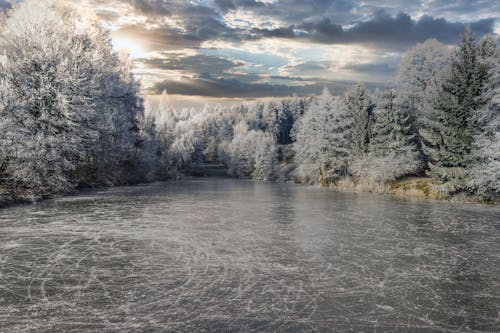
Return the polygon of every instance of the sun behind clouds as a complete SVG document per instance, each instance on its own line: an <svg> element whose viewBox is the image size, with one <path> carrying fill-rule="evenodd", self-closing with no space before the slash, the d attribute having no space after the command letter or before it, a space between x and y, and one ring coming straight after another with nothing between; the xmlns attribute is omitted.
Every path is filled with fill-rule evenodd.
<svg viewBox="0 0 500 333"><path fill-rule="evenodd" d="M130 57L135 59L143 57L146 53L142 45L135 40L121 36L113 36L112 43L114 49L117 50L123 50L127 51L130 55Z"/></svg>

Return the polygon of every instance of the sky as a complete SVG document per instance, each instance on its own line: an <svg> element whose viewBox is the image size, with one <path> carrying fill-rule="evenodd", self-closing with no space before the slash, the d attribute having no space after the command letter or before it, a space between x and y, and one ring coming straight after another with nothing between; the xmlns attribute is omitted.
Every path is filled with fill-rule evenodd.
<svg viewBox="0 0 500 333"><path fill-rule="evenodd" d="M220 101L279 96L318 94L326 86L336 95L355 83L364 82L372 87L387 85L393 79L400 59L406 49L429 38L434 38L449 45L457 43L467 24L479 35L492 32L500 34L500 1L496 0L420 0L389 0L355 1L333 0L70 0L82 6L93 9L111 31L114 47L128 49L135 62L134 72L141 78L147 95L157 95L165 89L179 102ZM0 6L9 1L0 0Z"/></svg>

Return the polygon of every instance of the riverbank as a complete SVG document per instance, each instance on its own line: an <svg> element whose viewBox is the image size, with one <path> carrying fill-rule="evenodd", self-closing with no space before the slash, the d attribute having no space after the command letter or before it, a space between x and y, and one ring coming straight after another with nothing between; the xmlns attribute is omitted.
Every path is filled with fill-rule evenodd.
<svg viewBox="0 0 500 333"><path fill-rule="evenodd" d="M354 180L349 177L335 185L330 185L327 187L342 191L353 192L361 192L379 194L385 194L392 195L397 197L439 200L455 202L474 203L478 203L496 205L500 204L500 197L493 200L487 200L477 195L472 195L464 192L456 194L450 194L439 190L437 185L433 183L433 179L429 177L409 177L385 184L376 183L365 180Z"/></svg>
<svg viewBox="0 0 500 333"><path fill-rule="evenodd" d="M346 192L379 194L390 195L403 198L412 198L455 202L474 203L496 205L500 205L500 197L492 201L487 201L479 196L462 193L452 195L439 191L433 183L432 178L426 177L410 177L385 184L374 183L366 180L355 180L347 178L339 182L335 185L332 184L323 186L336 190ZM42 200L36 200L31 196L22 195L19 193L11 193L0 187L0 209L15 205L34 203ZM206 178L217 177L228 177L222 165L216 164L191 169L188 173L189 176ZM296 183L303 184L300 180L294 179Z"/></svg>
<svg viewBox="0 0 500 333"><path fill-rule="evenodd" d="M5 190L4 188L0 187L0 208L3 208L14 205L27 203L34 202L26 198L22 198L10 192Z"/></svg>

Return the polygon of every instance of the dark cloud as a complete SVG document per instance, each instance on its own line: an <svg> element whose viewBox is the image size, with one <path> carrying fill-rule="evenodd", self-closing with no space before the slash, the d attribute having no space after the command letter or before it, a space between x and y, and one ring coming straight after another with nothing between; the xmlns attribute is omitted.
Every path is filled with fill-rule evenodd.
<svg viewBox="0 0 500 333"><path fill-rule="evenodd" d="M162 0L131 0L131 3L136 10L142 14L158 16L161 15L170 15L171 13L167 8L168 4Z"/></svg>
<svg viewBox="0 0 500 333"><path fill-rule="evenodd" d="M199 48L201 43L206 40L196 34L196 31L181 31L178 29L167 26L150 29L142 25L126 25L113 32L113 37L125 37L141 45L148 51L158 51L184 49L188 48L193 49Z"/></svg>
<svg viewBox="0 0 500 333"><path fill-rule="evenodd" d="M409 15L402 13L392 17L383 12L379 12L371 20L359 23L347 29L327 18L317 22L311 22L273 30L265 29L252 29L253 38L262 37L301 39L328 44L366 44L380 47L401 49L430 38L434 38L444 43L450 44L457 42L461 34L465 31L466 23L450 22L442 18L435 18L428 16L421 17L418 21L412 20ZM477 34L482 35L493 32L494 19L485 19L470 23L472 30Z"/></svg>
<svg viewBox="0 0 500 333"><path fill-rule="evenodd" d="M324 74L332 73L330 68L335 64L331 61L307 61L305 62L291 66L291 65L284 67L285 71L291 75L298 77L320 77L326 75Z"/></svg>
<svg viewBox="0 0 500 333"><path fill-rule="evenodd" d="M375 76L380 75L389 77L395 74L397 68L396 64L386 63L367 63L365 64L349 64L342 67L342 69L357 73L362 73L366 75L371 75Z"/></svg>
<svg viewBox="0 0 500 333"><path fill-rule="evenodd" d="M332 62L328 61L310 61L294 66L293 68L298 71L302 72L303 71L321 71L328 70Z"/></svg>
<svg viewBox="0 0 500 333"><path fill-rule="evenodd" d="M237 79L215 78L207 74L203 74L193 79L185 77L181 81L166 80L155 85L150 92L157 95L166 89L171 94L227 98L249 98L268 97L272 96L277 97L290 96L295 94L299 96L306 96L318 94L326 87L334 94L338 94L342 93L352 86L352 82L332 81L327 81L316 78L315 83L291 86L284 84L252 83L247 83ZM288 79L292 81L302 81L302 79L279 77L282 79ZM366 83L370 87L380 87L380 85L375 83Z"/></svg>
<svg viewBox="0 0 500 333"><path fill-rule="evenodd" d="M168 55L164 58L140 59L139 61L153 68L183 71L193 73L210 73L214 76L218 76L223 74L228 70L242 65L242 63L229 60L219 57L201 54L194 55L187 56L179 55Z"/></svg>
<svg viewBox="0 0 500 333"><path fill-rule="evenodd" d="M214 2L217 7L224 12L241 8L249 9L250 8L256 9L257 8L262 8L266 7L265 3L259 1L253 0L215 0Z"/></svg>
<svg viewBox="0 0 500 333"><path fill-rule="evenodd" d="M128 36L141 42L141 44L146 44L147 49L151 51L157 51L188 48L199 48L202 42L212 40L222 40L236 42L240 41L240 31L236 29L232 29L228 27L218 12L212 7L197 5L185 1L139 0L132 0L131 4L135 10L141 14L149 15L150 11L155 14L147 19L153 24L148 27L141 25L137 25L129 24L121 27L113 33L117 36ZM181 23L178 25L165 22L164 18L169 18Z"/></svg>

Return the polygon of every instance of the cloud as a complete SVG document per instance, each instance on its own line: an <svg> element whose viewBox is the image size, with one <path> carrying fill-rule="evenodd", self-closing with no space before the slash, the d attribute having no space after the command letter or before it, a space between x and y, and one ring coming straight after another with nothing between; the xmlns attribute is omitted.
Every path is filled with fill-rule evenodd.
<svg viewBox="0 0 500 333"><path fill-rule="evenodd" d="M262 8L266 6L267 5L263 2L254 0L215 0L214 2L217 7L223 12L226 12L230 10L235 10L238 8L243 8L247 9L252 8Z"/></svg>
<svg viewBox="0 0 500 333"><path fill-rule="evenodd" d="M142 25L137 25L123 25L113 32L113 37L122 38L126 38L138 44L142 45L146 51L157 51L174 50L190 48L199 48L203 40L198 36L194 34L180 32L173 28L167 26L163 27L148 28Z"/></svg>
<svg viewBox="0 0 500 333"><path fill-rule="evenodd" d="M357 73L361 73L368 76L381 76L390 77L395 74L397 68L396 64L394 64L383 62L385 63L378 63L348 64L342 67L342 69Z"/></svg>
<svg viewBox="0 0 500 333"><path fill-rule="evenodd" d="M306 96L319 94L326 87L334 94L340 94L352 86L352 82L342 81L329 81L318 79L314 80L317 82L301 85L296 85L260 83L248 83L237 79L215 78L206 73L193 78L183 77L180 81L176 80L166 80L155 84L150 92L152 95L161 93L165 88L170 94L194 96L200 96L226 98L251 98L268 97L272 96L277 97L291 96L295 94L299 96ZM283 77L282 80L303 81L299 78L287 78ZM371 87L380 87L380 84L372 83L367 84Z"/></svg>
<svg viewBox="0 0 500 333"><path fill-rule="evenodd" d="M413 20L408 14L401 13L395 16L388 15L384 12L378 12L371 20L358 23L349 28L345 29L340 25L333 22L326 17L320 21L300 24L278 29L252 29L253 38L283 38L298 39L327 44L365 44L375 46L379 48L403 49L418 42L422 42L430 38L434 38L444 43L450 44L457 42L461 34L465 31L466 23L450 22L443 18L435 18L428 16L423 16L417 21ZM470 23L472 30L480 36L493 31L495 20L490 18Z"/></svg>
<svg viewBox="0 0 500 333"><path fill-rule="evenodd" d="M158 69L175 70L192 73L210 73L214 76L219 76L223 74L228 70L242 65L242 63L233 61L219 57L201 54L192 55L170 54L162 58L140 59L139 61L150 67Z"/></svg>
<svg viewBox="0 0 500 333"><path fill-rule="evenodd" d="M292 66L284 66L283 71L289 75L300 77L321 77L328 73L331 73L331 69L333 66L333 62L329 61L308 61Z"/></svg>
<svg viewBox="0 0 500 333"><path fill-rule="evenodd" d="M166 86L171 93L220 97L245 97L282 96L296 93L305 95L320 92L326 84L335 94L349 85L347 81L387 82L393 76L401 55L405 49L429 38L434 38L446 44L456 44L468 23L478 35L492 32L500 17L500 3L496 0L469 1L465 0L373 0L369 1L355 0L192 0L72 0L95 10L112 30L112 36L133 47L139 72L154 94ZM0 0L0 8L9 1Z"/></svg>
<svg viewBox="0 0 500 333"><path fill-rule="evenodd" d="M150 15L158 16L163 15L170 15L171 13L167 8L167 2L160 0L131 0L131 5L139 12L143 14Z"/></svg>
<svg viewBox="0 0 500 333"><path fill-rule="evenodd" d="M482 13L481 17L487 16L487 4L491 5L490 9L497 10L489 13L489 17L469 22L476 33L482 35L493 31L495 22L499 17L500 6L490 1L483 1L479 4L473 5L469 2L461 1L457 4L442 0L420 2L417 6L415 1L348 1L318 0L304 1L300 0L278 1L238 0L217 0L198 2L175 0L123 0L120 5L127 4L133 10L122 14L132 16L142 15L148 22L118 24L118 31L136 36L149 45L151 49L159 51L168 49L199 48L203 42L214 41L224 41L237 44L247 41L266 39L287 39L324 44L363 44L378 48L388 48L400 50L429 38L433 38L448 44L456 42L465 29L466 23L435 16L441 8L460 17L464 13ZM103 14L115 19L110 13L102 9L112 7L112 4L100 6ZM230 24L226 15L229 11L233 13Z"/></svg>

